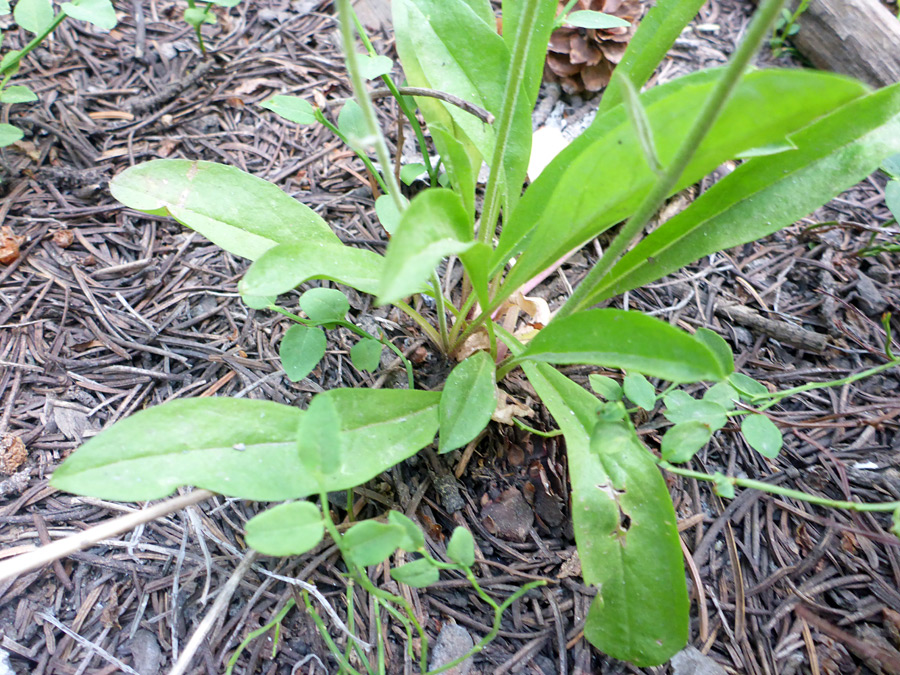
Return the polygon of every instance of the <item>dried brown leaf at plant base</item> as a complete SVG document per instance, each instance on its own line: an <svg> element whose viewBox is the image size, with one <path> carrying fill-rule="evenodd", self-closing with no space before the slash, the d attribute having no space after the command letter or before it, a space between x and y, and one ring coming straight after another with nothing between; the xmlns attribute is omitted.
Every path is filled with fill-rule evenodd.
<svg viewBox="0 0 900 675"><path fill-rule="evenodd" d="M601 91L609 82L614 68L621 60L643 14L644 8L641 0L579 0L572 10L577 11L590 10L612 15L630 22L631 28L591 29L564 26L554 31L551 37L544 75L546 80L559 83L567 94ZM561 0L559 6L561 12L567 3Z"/></svg>

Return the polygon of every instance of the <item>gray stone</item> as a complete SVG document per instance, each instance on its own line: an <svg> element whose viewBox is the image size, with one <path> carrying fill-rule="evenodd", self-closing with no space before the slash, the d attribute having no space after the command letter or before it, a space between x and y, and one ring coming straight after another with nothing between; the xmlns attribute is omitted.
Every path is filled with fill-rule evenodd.
<svg viewBox="0 0 900 675"><path fill-rule="evenodd" d="M464 655L472 649L474 645L473 639L466 629L454 623L445 623L442 628L437 638L432 654L430 666L432 670L439 668L451 662ZM445 671L446 675L468 675L473 665L473 659L470 657L458 665Z"/></svg>
<svg viewBox="0 0 900 675"><path fill-rule="evenodd" d="M671 660L672 671L673 675L727 675L726 671L720 665L691 645L689 645L684 649L675 655Z"/></svg>
<svg viewBox="0 0 900 675"><path fill-rule="evenodd" d="M144 629L138 629L129 644L133 660L133 668L141 675L159 675L162 661L162 652L154 634Z"/></svg>
<svg viewBox="0 0 900 675"><path fill-rule="evenodd" d="M879 314L885 310L888 304L874 282L867 276L858 272L858 281L856 289L860 307L866 314L872 315Z"/></svg>

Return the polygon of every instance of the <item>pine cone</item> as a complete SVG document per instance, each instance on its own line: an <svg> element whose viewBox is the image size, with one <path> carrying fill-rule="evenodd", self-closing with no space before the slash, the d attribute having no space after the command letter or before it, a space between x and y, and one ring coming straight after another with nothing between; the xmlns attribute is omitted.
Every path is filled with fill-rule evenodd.
<svg viewBox="0 0 900 675"><path fill-rule="evenodd" d="M559 82L564 92L575 94L585 91L596 92L608 85L614 66L619 63L643 13L642 0L578 0L573 10L593 10L616 16L631 22L631 28L616 28L604 30L588 29L565 26L554 31L551 37L545 71L545 80ZM568 3L564 0L559 0L560 11Z"/></svg>

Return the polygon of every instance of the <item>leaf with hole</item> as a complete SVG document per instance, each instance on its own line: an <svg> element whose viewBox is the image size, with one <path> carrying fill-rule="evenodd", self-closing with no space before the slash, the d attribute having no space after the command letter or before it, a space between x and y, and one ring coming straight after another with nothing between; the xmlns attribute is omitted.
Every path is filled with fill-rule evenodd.
<svg viewBox="0 0 900 675"><path fill-rule="evenodd" d="M292 122L303 125L308 125L316 123L316 120L313 107L307 100L296 96L282 95L276 95L261 103L260 106L273 112L285 119Z"/></svg>
<svg viewBox="0 0 900 675"><path fill-rule="evenodd" d="M419 588L423 588L435 583L439 580L440 576L439 570L428 559L422 558L391 569L391 575L394 580L412 587Z"/></svg>
<svg viewBox="0 0 900 675"><path fill-rule="evenodd" d="M321 512L315 504L305 501L301 501L276 506L257 515L245 524L247 545L265 555L277 556L300 555L314 548L324 537L324 526Z"/></svg>
<svg viewBox="0 0 900 675"><path fill-rule="evenodd" d="M295 325L288 329L281 341L279 348L279 355L286 374L292 382L301 381L309 375L325 354L327 343L324 331L320 328L302 325Z"/></svg>
<svg viewBox="0 0 900 675"><path fill-rule="evenodd" d="M294 244L306 246L329 244L343 246L322 218L273 184L232 167L210 162L160 159L133 166L114 177L110 183L110 190L116 199L130 208L154 215L169 215L231 253L254 260L278 244ZM247 290L248 295L276 295L283 291Z"/></svg>
<svg viewBox="0 0 900 675"><path fill-rule="evenodd" d="M652 384L642 375L638 373L628 373L623 380L623 392L627 398L639 407L649 411L654 408L656 400L656 391Z"/></svg>
<svg viewBox="0 0 900 675"><path fill-rule="evenodd" d="M475 560L474 539L470 531L464 527L455 527L447 546L447 556L452 561L467 568L471 568L474 564Z"/></svg>
<svg viewBox="0 0 900 675"><path fill-rule="evenodd" d="M300 296L299 306L306 314L309 319L319 324L328 324L343 320L350 308L349 300L344 293L336 289L324 288L314 288L306 291Z"/></svg>
<svg viewBox="0 0 900 675"><path fill-rule="evenodd" d="M359 370L373 372L379 368L383 346L380 341L364 338L351 347L350 352L351 363Z"/></svg>
<svg viewBox="0 0 900 675"><path fill-rule="evenodd" d="M370 520L366 520L353 525L342 537L341 547L344 554L352 563L360 567L365 567L378 564L388 558L403 542L405 534L403 528L397 525Z"/></svg>
<svg viewBox="0 0 900 675"><path fill-rule="evenodd" d="M782 433L774 423L766 416L759 414L751 414L743 418L741 426L741 431L745 439L751 448L768 458L775 458L779 453L783 444Z"/></svg>
<svg viewBox="0 0 900 675"><path fill-rule="evenodd" d="M597 399L577 384L545 364L523 364L527 378L565 434L572 492L571 514L585 581L599 591L590 609L584 631L589 641L608 655L642 666L661 665L685 645L689 630L689 602L675 513L665 482L651 454L644 448L626 420L602 421L596 417Z"/></svg>
<svg viewBox="0 0 900 675"><path fill-rule="evenodd" d="M676 382L690 382L706 380L721 380L728 375L718 357L707 345L685 332L665 322L638 312L613 309L597 309L574 314L559 320L553 320L530 341L524 351L516 357L516 361L539 361L557 364L583 364L620 368Z"/></svg>
<svg viewBox="0 0 900 675"><path fill-rule="evenodd" d="M439 451L443 453L463 446L477 437L489 422L497 406L497 399L494 361L487 352L479 351L467 358L456 366L447 378L441 397L440 412L440 430Z"/></svg>

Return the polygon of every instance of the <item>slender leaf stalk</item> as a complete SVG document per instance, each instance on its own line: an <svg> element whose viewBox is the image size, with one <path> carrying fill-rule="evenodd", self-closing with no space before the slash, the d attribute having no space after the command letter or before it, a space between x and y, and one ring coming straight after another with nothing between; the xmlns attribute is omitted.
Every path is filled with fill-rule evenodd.
<svg viewBox="0 0 900 675"><path fill-rule="evenodd" d="M484 243L490 243L496 229L500 208L500 197L501 177L504 176L503 159L510 138L515 110L519 100L526 69L528 55L534 35L540 0L524 0L513 48L509 72L503 96L503 102L496 129L495 142L488 181L485 192L484 209L477 233L479 240ZM508 190L516 190L521 187L507 185Z"/></svg>
<svg viewBox="0 0 900 675"><path fill-rule="evenodd" d="M344 53L353 91L362 111L366 126L366 133L373 139L375 152L388 188L387 193L391 195L398 212L402 213L405 209L399 185L392 169L392 163L385 139L378 124L376 114L363 77L359 69L358 58L354 41L353 12L350 0L337 0L337 2Z"/></svg>
<svg viewBox="0 0 900 675"><path fill-rule="evenodd" d="M877 503L853 502L830 499L756 480L725 476L724 480L734 486L758 490L768 493L786 497L825 507L841 509L859 512L892 512L900 508L900 501ZM674 466L661 460L657 462L660 467L671 473L685 477L710 482L714 482L722 478L705 473L689 470Z"/></svg>
<svg viewBox="0 0 900 675"><path fill-rule="evenodd" d="M376 180L380 188L385 194L389 193L388 187L380 172L376 168L368 156L363 152L357 149L351 144L349 140L338 128L338 127L325 117L321 110L315 108L314 115L316 119L333 133L348 147L352 150L363 163Z"/></svg>
<svg viewBox="0 0 900 675"><path fill-rule="evenodd" d="M669 166L613 240L601 258L557 313L556 318L561 319L590 305L593 290L606 275L658 210L674 188L704 138L719 116L778 15L785 0L763 0L747 31L746 36L735 52L729 64L703 106L694 124Z"/></svg>
<svg viewBox="0 0 900 675"><path fill-rule="evenodd" d="M444 299L441 283L436 271L432 273L432 283L434 287L435 294L434 296L439 329L440 343L442 350L448 354L450 345L448 332Z"/></svg>
<svg viewBox="0 0 900 675"><path fill-rule="evenodd" d="M344 657L332 638L327 628L309 598L308 592L304 590L302 595L307 612L313 620L329 650L339 663L343 670L351 675L362 675L356 670L350 664Z"/></svg>
<svg viewBox="0 0 900 675"><path fill-rule="evenodd" d="M55 16L53 20L42 32L38 34L30 41L12 58L5 64L4 69L0 72L0 76L8 72L13 72L24 57L38 46L67 18L66 14L61 12ZM5 79L3 84L5 87Z"/></svg>

